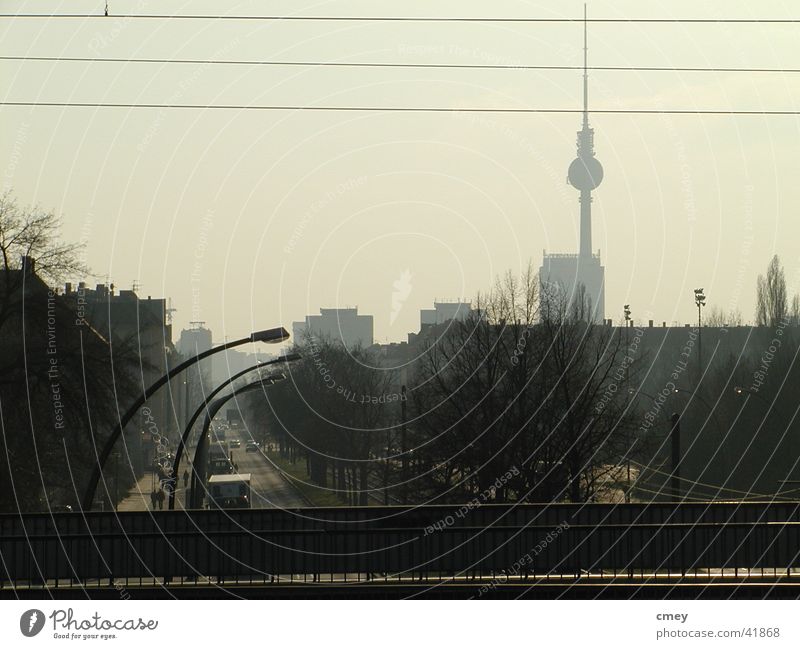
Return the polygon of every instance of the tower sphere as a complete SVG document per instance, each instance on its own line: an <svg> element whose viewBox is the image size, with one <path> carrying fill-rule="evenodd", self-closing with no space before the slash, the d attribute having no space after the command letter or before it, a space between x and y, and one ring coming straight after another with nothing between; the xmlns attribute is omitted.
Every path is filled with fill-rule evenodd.
<svg viewBox="0 0 800 649"><path fill-rule="evenodd" d="M578 157L570 164L568 172L568 179L570 184L577 189L583 191L589 191L595 189L602 182L603 176L603 168L600 162L594 157L582 158L584 157Z"/></svg>

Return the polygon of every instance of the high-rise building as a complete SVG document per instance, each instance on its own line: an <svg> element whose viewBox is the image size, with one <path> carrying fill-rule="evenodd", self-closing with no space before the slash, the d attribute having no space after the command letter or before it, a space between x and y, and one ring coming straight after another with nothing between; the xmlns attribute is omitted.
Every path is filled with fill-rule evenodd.
<svg viewBox="0 0 800 649"><path fill-rule="evenodd" d="M192 328L188 329L182 329L177 344L177 349L180 354L186 358L192 357L210 349L212 344L212 334L210 330L204 327L202 322L192 323Z"/></svg>
<svg viewBox="0 0 800 649"><path fill-rule="evenodd" d="M182 406L180 416L182 430L184 429L194 409L204 401L205 397L213 388L212 369L213 358L206 358L190 367L179 377L182 387L181 394ZM186 360L206 351L212 348L212 332L204 326L204 322L191 322L191 329L182 329L176 347L182 358Z"/></svg>
<svg viewBox="0 0 800 649"><path fill-rule="evenodd" d="M434 301L434 309L424 309L420 310L420 331L427 326L441 324L449 320L464 320L471 312L471 302L449 301L444 302Z"/></svg>
<svg viewBox="0 0 800 649"><path fill-rule="evenodd" d="M87 324L126 353L132 355L136 362L135 379L143 391L181 361L172 342L172 326L166 298L138 297L136 290L115 290L114 284L97 284L93 290L80 281L75 288L72 283L65 283L63 300L76 311L76 324ZM180 377L176 377L149 398L137 417L127 428L126 446L136 474L152 466L153 440L155 435L175 438L177 423L174 413L181 403ZM119 404L121 414L127 407L127 401Z"/></svg>
<svg viewBox="0 0 800 649"><path fill-rule="evenodd" d="M348 349L358 346L367 347L373 345L373 315L358 315L358 307L352 308L320 308L320 315L307 315L304 321L293 322L293 340L298 344L302 344L308 335L322 339L341 343Z"/></svg>
<svg viewBox="0 0 800 649"><path fill-rule="evenodd" d="M583 121L582 128L577 135L577 158L569 165L568 182L580 192L580 240L578 253L544 253L540 274L545 299L557 297L564 301L564 305L575 305L578 300L589 310L581 318L594 322L601 322L605 319L604 300L604 268L601 263L599 250L595 254L592 249L592 232L591 215L592 191L598 187L603 178L603 168L594 151L594 130L589 126L588 93L588 51L586 21L585 14L584 27Z"/></svg>

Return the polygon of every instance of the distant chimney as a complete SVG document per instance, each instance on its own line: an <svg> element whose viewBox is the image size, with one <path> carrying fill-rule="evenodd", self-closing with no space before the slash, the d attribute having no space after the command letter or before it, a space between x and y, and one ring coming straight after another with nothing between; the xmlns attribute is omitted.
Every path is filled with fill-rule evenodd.
<svg viewBox="0 0 800 649"><path fill-rule="evenodd" d="M72 292L72 286L71 282L66 282L65 285L65 293L66 295L70 295Z"/></svg>
<svg viewBox="0 0 800 649"><path fill-rule="evenodd" d="M652 328L654 323L654 322L651 318L648 322L649 329L650 328Z"/></svg>
<svg viewBox="0 0 800 649"><path fill-rule="evenodd" d="M662 327L666 328L666 321L663 321L662 323Z"/></svg>
<svg viewBox="0 0 800 649"><path fill-rule="evenodd" d="M21 256L21 268L24 274L29 275L33 275L35 272L35 261L33 257L27 256Z"/></svg>

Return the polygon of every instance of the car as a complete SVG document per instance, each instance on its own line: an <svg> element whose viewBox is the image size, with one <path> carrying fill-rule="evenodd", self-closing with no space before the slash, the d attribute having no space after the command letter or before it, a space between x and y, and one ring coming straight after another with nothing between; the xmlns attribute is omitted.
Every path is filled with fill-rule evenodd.
<svg viewBox="0 0 800 649"><path fill-rule="evenodd" d="M238 439L231 439L229 443L230 448L240 448L241 444L240 440Z"/></svg>
<svg viewBox="0 0 800 649"><path fill-rule="evenodd" d="M252 441L251 441L247 443L246 448L246 453L254 452L258 452L259 448L256 442Z"/></svg>

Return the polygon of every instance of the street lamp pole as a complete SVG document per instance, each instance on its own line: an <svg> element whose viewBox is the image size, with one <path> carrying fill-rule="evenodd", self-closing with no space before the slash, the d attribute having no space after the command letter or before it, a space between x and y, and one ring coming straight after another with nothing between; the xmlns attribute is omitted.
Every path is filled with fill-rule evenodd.
<svg viewBox="0 0 800 649"><path fill-rule="evenodd" d="M118 451L114 454L115 460L115 477L114 481L115 487L115 501L114 510L118 512L119 506L119 457L120 455Z"/></svg>
<svg viewBox="0 0 800 649"><path fill-rule="evenodd" d="M248 337L239 339L207 350L185 361L169 371L147 388L143 394L137 399L120 419L118 423L111 432L93 467L84 496L82 504L83 511L90 511L94 498L97 486L106 462L115 444L122 434L125 427L136 414L143 404L159 389L190 366L216 353L251 342L260 342L273 344L283 342L289 338L288 332L282 327L255 332Z"/></svg>
<svg viewBox="0 0 800 649"><path fill-rule="evenodd" d="M188 375L184 378L183 387L184 385L183 396L184 403L183 412L183 426L185 427L186 423L188 419L189 407L189 377Z"/></svg>
<svg viewBox="0 0 800 649"><path fill-rule="evenodd" d="M647 398L655 402L657 399L656 397L650 394L649 394L637 389L635 391L633 388L629 388L628 391L629 395L634 396L642 396ZM631 488L630 479L629 477L629 482L628 489L630 492ZM675 422L673 418L673 429L676 422ZM641 475L637 478L637 482L641 476ZM678 439L678 444L679 442L679 437ZM626 501L630 502L629 500Z"/></svg>
<svg viewBox="0 0 800 649"><path fill-rule="evenodd" d="M630 438L630 430L628 433L627 469L627 489L625 499L626 502L630 503L630 493L632 489L631 472L631 463L630 456L633 446L637 443L635 439L631 445ZM651 395L640 390L629 387L628 389L628 393L631 397L640 396L644 396L656 402L656 398Z"/></svg>
<svg viewBox="0 0 800 649"><path fill-rule="evenodd" d="M680 498L680 456L681 452L680 435L680 415L674 412L671 417L671 446L672 464L671 487L672 496L676 498Z"/></svg>
<svg viewBox="0 0 800 649"><path fill-rule="evenodd" d="M248 373L265 367L271 365L295 361L301 358L300 354L293 353L268 361L259 363L237 373L230 377L210 392L188 420L181 438L177 447L172 469L172 476L177 480L179 473L179 467L181 459L190 435L195 423L203 411L208 408L208 404L217 394L243 376ZM171 490L169 498L169 509L174 509L175 499L175 490ZM266 380L279 375L270 375Z"/></svg>
<svg viewBox="0 0 800 649"><path fill-rule="evenodd" d="M220 397L208 405L198 444L196 448L192 469L192 486L190 502L190 508L199 508L202 501L201 489L205 484L209 436L209 429L214 418L221 408L231 399L239 395L256 389L268 387L284 377L282 374L277 377L267 377L234 390L229 394Z"/></svg>
<svg viewBox="0 0 800 649"><path fill-rule="evenodd" d="M631 466L630 453L631 447L630 430L628 430L627 441L628 441L627 464L627 487L625 497L625 501L629 503L630 501L631 475ZM629 342L630 320L631 312L629 304L624 304L624 313L626 337L626 354L629 347ZM629 376L628 371L628 366L626 363L625 370L625 380L627 385Z"/></svg>
<svg viewBox="0 0 800 649"><path fill-rule="evenodd" d="M408 479L409 459L407 451L407 430L406 425L407 415L406 404L407 400L406 387L404 383L401 387L401 473L402 485L402 501L405 505L408 501Z"/></svg>

